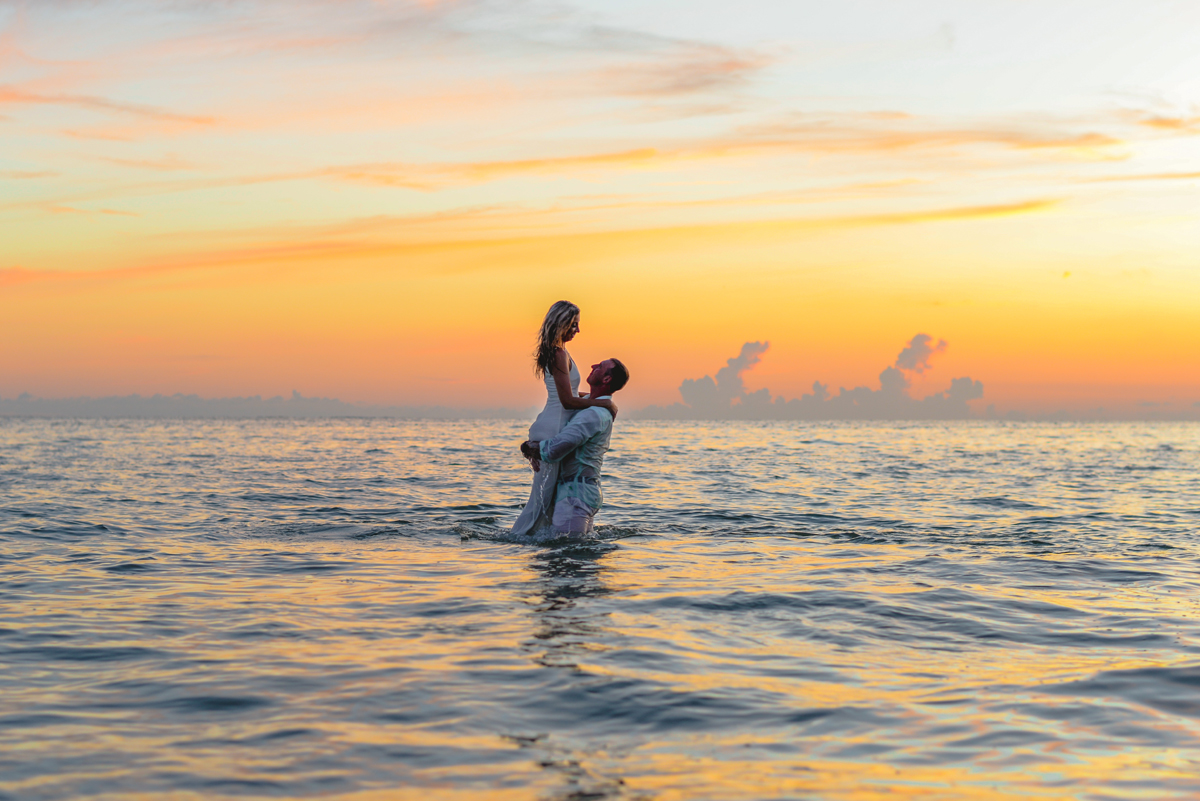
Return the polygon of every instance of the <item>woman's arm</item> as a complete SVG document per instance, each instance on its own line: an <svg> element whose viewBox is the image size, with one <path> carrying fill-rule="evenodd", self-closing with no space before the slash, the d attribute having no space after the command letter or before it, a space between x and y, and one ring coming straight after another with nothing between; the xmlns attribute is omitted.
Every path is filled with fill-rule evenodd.
<svg viewBox="0 0 1200 801"><path fill-rule="evenodd" d="M618 408L611 398L591 401L593 405L605 408L610 412L614 419L617 416ZM582 393L580 396L581 399L591 400L590 393Z"/></svg>
<svg viewBox="0 0 1200 801"><path fill-rule="evenodd" d="M555 356L555 361L552 372L560 404L567 409L577 410L597 406L601 406L609 410L615 417L617 407L609 400L593 400L589 398L576 396L571 389L569 375L569 358L564 349L557 349Z"/></svg>
<svg viewBox="0 0 1200 801"><path fill-rule="evenodd" d="M604 399L592 401L593 404L607 409L615 420L618 412L618 408L610 398L608 399Z"/></svg>

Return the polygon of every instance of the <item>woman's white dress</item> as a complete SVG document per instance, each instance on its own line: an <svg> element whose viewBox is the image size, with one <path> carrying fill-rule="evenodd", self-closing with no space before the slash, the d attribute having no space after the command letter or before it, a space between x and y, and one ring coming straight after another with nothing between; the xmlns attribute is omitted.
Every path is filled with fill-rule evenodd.
<svg viewBox="0 0 1200 801"><path fill-rule="evenodd" d="M542 462L538 472L533 473L533 482L529 500L511 530L512 535L527 535L536 534L551 528L559 465ZM546 405L529 429L529 439L539 441L553 437L568 423L575 410L566 410L560 402L553 376L549 370L544 376L548 395ZM569 356L569 377L572 394L577 395L580 382L580 374L574 362Z"/></svg>

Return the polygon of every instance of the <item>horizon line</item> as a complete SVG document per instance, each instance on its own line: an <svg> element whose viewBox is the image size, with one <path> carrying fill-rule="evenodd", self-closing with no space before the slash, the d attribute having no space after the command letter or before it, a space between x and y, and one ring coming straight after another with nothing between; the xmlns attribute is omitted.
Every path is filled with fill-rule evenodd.
<svg viewBox="0 0 1200 801"><path fill-rule="evenodd" d="M387 404L352 402L334 398L308 397L293 389L291 396L276 395L265 399L262 395L210 398L185 393L142 395L79 396L64 398L40 398L25 392L15 398L0 397L0 417L18 419L287 419L528 420L537 415L538 406L519 408L510 406L468 407L439 404ZM985 422L1200 422L1200 401L1184 406L1161 404L1137 410L1111 409L1101 405L1075 410L1063 408L1047 411L997 410L995 403L966 415L947 416L902 414L880 415L865 409L834 415L801 416L783 409L764 412L732 406L721 415L704 414L683 403L661 406L652 404L625 412L625 420L705 422L947 422L955 420Z"/></svg>

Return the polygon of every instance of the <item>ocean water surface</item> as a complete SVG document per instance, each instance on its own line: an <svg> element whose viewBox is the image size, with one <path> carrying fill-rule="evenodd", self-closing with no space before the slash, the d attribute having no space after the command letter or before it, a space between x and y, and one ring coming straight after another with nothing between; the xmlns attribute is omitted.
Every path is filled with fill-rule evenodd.
<svg viewBox="0 0 1200 801"><path fill-rule="evenodd" d="M606 503L595 543L533 546L503 540L526 495L530 473L515 449L526 427L519 422L307 421L89 421L0 419L0 798L796 799L1200 798L1200 426L1189 424L654 423L619 420L605 472Z"/></svg>

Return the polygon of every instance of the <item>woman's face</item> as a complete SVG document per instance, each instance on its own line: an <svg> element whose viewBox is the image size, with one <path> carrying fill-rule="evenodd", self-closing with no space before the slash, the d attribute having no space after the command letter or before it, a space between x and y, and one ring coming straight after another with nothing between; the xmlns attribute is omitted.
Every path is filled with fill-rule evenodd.
<svg viewBox="0 0 1200 801"><path fill-rule="evenodd" d="M580 330L579 323L581 318L577 315L569 325L565 327L562 333L562 341L564 344L571 341Z"/></svg>

